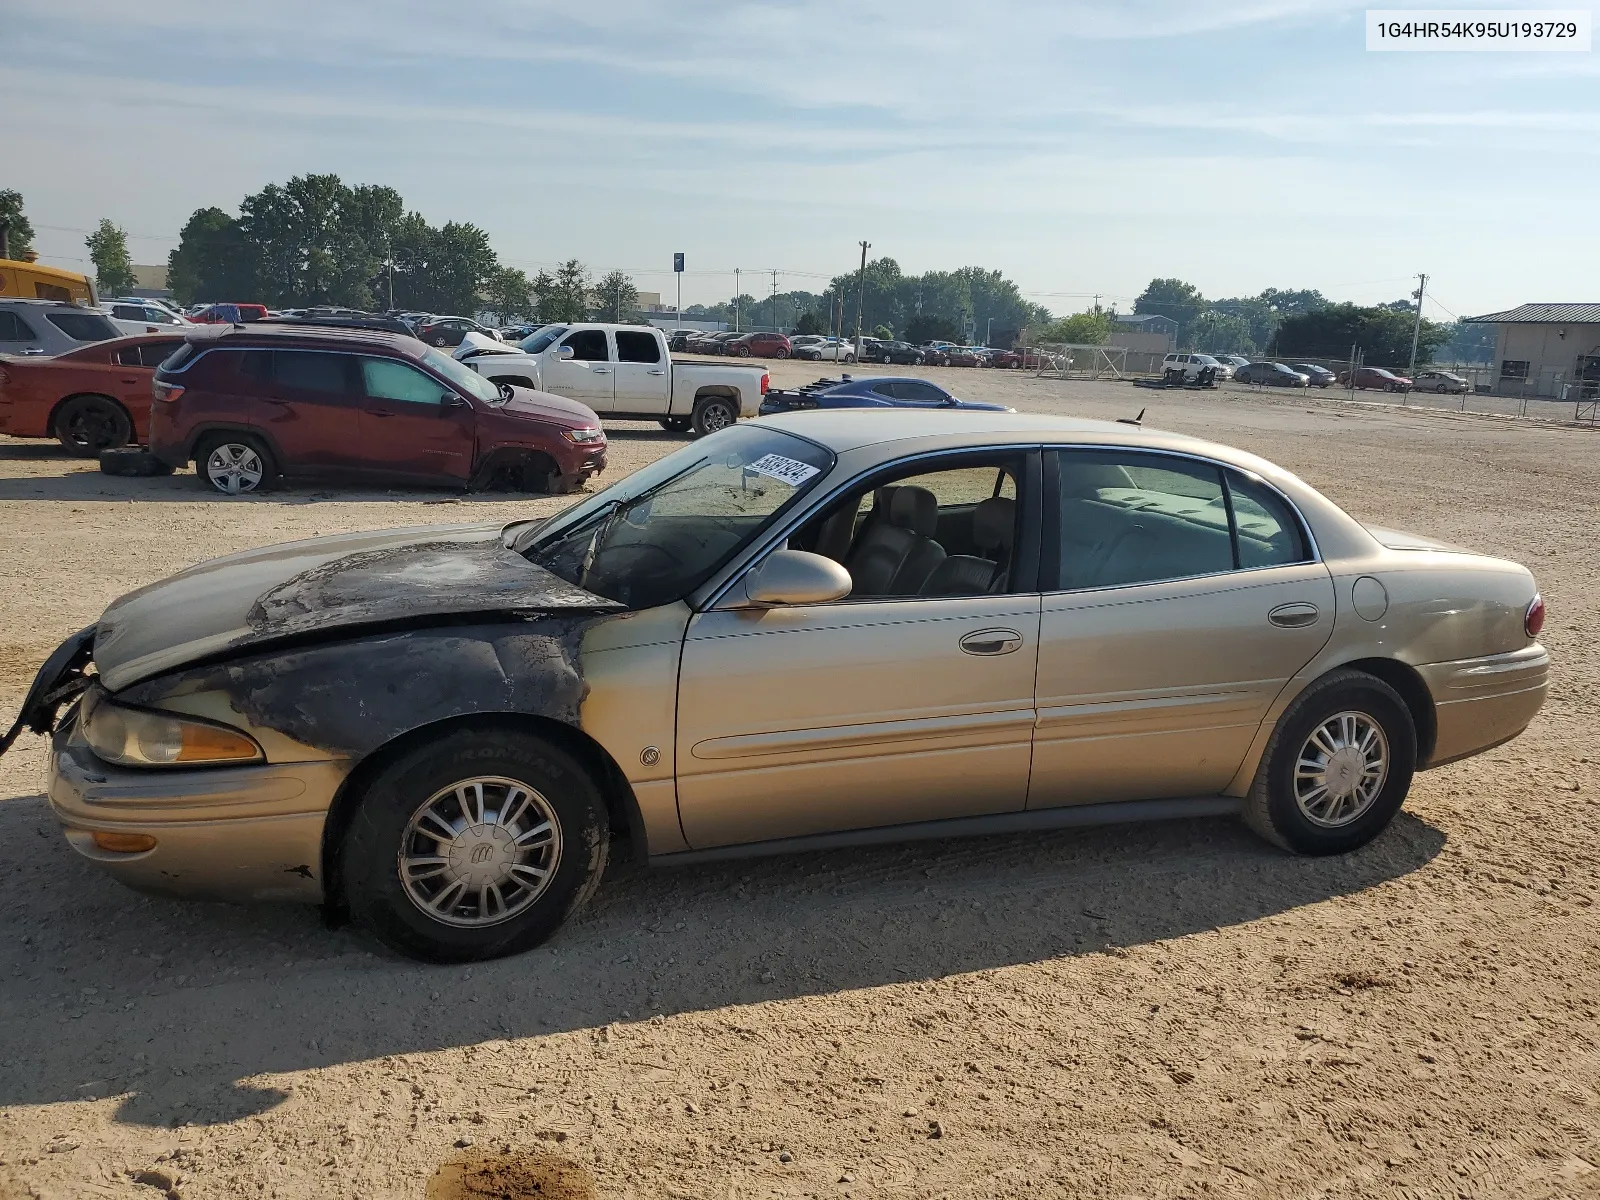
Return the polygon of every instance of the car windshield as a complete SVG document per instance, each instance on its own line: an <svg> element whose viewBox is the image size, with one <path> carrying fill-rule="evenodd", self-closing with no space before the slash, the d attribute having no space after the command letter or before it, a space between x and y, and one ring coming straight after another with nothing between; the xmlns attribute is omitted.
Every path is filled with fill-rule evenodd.
<svg viewBox="0 0 1600 1200"><path fill-rule="evenodd" d="M500 403L502 399L499 387L454 359L432 348L428 348L421 359L424 363L458 390L488 403Z"/></svg>
<svg viewBox="0 0 1600 1200"><path fill-rule="evenodd" d="M544 351L567 331L568 327L564 325L549 325L536 331L518 343L519 349L526 353L537 354Z"/></svg>
<svg viewBox="0 0 1600 1200"><path fill-rule="evenodd" d="M513 548L566 581L635 609L654 607L686 597L806 493L833 466L834 455L824 447L792 435L753 425L732 426L655 462L546 523L518 533L512 542Z"/></svg>

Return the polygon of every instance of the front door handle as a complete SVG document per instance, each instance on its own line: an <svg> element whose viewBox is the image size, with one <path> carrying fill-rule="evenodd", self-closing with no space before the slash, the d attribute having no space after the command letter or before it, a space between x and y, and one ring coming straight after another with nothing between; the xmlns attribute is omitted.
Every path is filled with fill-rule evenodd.
<svg viewBox="0 0 1600 1200"><path fill-rule="evenodd" d="M395 415L392 411L374 408L368 408L363 411L368 415L380 418L387 418Z"/></svg>
<svg viewBox="0 0 1600 1200"><path fill-rule="evenodd" d="M1024 640L1021 634L1014 630L1003 628L976 631L963 636L959 642L960 649L967 654L988 656L1004 655L1015 651L1022 646Z"/></svg>
<svg viewBox="0 0 1600 1200"><path fill-rule="evenodd" d="M1294 602L1281 605L1271 610L1268 615L1269 622L1277 626L1287 628L1301 628L1316 624L1320 614L1319 610L1315 605L1304 602Z"/></svg>
<svg viewBox="0 0 1600 1200"><path fill-rule="evenodd" d="M590 368L593 373L600 374L608 374L612 372L609 367L593 366Z"/></svg>
<svg viewBox="0 0 1600 1200"><path fill-rule="evenodd" d="M664 376L667 372L662 369L655 369L647 372L648 375L655 376Z"/></svg>

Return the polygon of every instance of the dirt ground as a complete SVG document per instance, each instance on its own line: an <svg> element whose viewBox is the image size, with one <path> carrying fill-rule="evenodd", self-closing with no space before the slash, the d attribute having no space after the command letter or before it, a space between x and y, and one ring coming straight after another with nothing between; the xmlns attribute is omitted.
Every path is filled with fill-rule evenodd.
<svg viewBox="0 0 1600 1200"><path fill-rule="evenodd" d="M1535 570L1550 606L1551 701L1525 736L1482 757L1422 775L1392 830L1356 855L1317 862L1282 856L1227 819L928 844L659 871L617 865L591 908L541 950L471 969L423 966L392 957L355 929L325 930L316 911L147 900L119 887L68 850L39 794L43 746L29 737L0 764L0 1197L717 1197L1539 1197L1600 1194L1600 855L1598 513L1600 436L1586 430L1225 391L1178 394L949 368L927 371L965 395L1053 413L1122 417L1149 405L1148 423L1248 447L1298 472L1359 517L1518 558ZM547 512L564 500L303 489L232 501L207 498L191 474L156 480L111 479L44 446L0 439L0 711L8 716L44 655L117 595L206 556L313 533ZM610 480L680 443L652 427L615 426ZM782 366L780 383L815 377L818 367Z"/></svg>

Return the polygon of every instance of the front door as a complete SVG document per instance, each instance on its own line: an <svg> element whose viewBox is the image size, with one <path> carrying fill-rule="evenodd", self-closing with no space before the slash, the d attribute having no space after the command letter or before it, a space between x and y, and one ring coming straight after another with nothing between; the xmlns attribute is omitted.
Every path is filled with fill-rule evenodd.
<svg viewBox="0 0 1600 1200"><path fill-rule="evenodd" d="M541 380L544 390L579 401L602 415L613 411L615 391L614 366L606 330L581 327L569 333L541 360ZM564 361L560 355L563 348L570 348L572 356Z"/></svg>
<svg viewBox="0 0 1600 1200"><path fill-rule="evenodd" d="M614 333L617 353L615 368L615 412L651 415L668 413L671 395L671 382L668 363L660 336L653 331L637 330L618 330Z"/></svg>
<svg viewBox="0 0 1600 1200"><path fill-rule="evenodd" d="M1110 449L1059 454L1059 506L1045 533L1048 560L1054 551L1058 589L1043 596L1037 699L1039 713L1028 807L1219 794L1234 777L1266 713L1289 679L1320 651L1334 627L1334 591L1330 574L1315 557L1300 521L1284 499L1260 480L1199 460Z"/></svg>
<svg viewBox="0 0 1600 1200"><path fill-rule="evenodd" d="M915 477L874 481L897 489L898 499L858 519L869 498L857 494L789 542L834 557L849 569L857 587L844 601L762 610L711 610L695 615L687 632L681 663L677 750L679 811L685 838L695 848L1021 810L1027 801L1040 604L1031 569L1015 565L1015 463L996 467L920 465ZM992 534L979 539L990 556L947 552L937 541L942 530L973 529L972 511L984 504Z"/></svg>
<svg viewBox="0 0 1600 1200"><path fill-rule="evenodd" d="M360 417L364 466L369 470L417 478L466 482L473 468L475 415L470 402L446 405L444 398L454 392L423 371L396 360L364 356L359 360L365 400Z"/></svg>

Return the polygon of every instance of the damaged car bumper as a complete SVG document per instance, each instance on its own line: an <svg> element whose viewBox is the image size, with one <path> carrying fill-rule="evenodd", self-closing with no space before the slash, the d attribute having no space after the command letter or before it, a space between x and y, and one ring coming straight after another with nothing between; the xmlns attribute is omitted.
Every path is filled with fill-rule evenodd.
<svg viewBox="0 0 1600 1200"><path fill-rule="evenodd" d="M77 734L77 721L68 719L54 735L48 773L48 799L71 847L125 884L142 891L193 898L321 901L324 897L322 846L328 808L348 769L348 762L324 761L177 771L132 770L110 766L95 756Z"/></svg>

